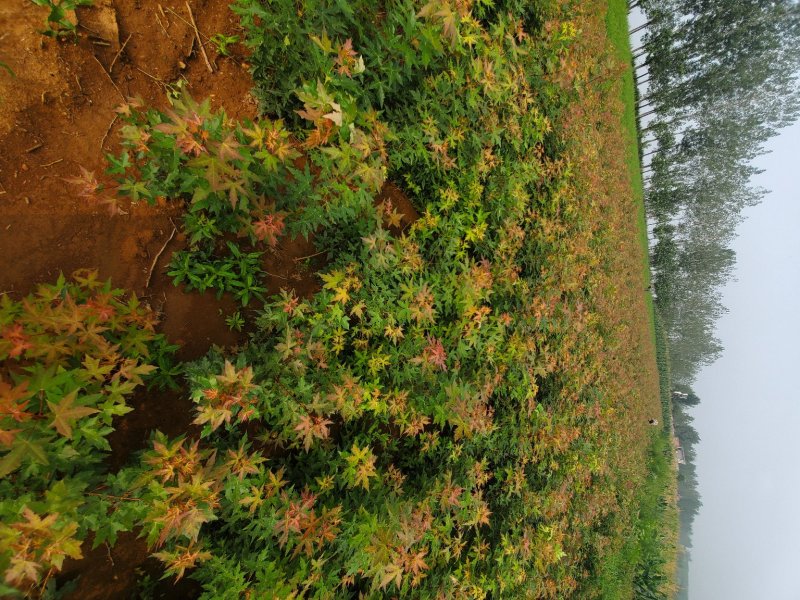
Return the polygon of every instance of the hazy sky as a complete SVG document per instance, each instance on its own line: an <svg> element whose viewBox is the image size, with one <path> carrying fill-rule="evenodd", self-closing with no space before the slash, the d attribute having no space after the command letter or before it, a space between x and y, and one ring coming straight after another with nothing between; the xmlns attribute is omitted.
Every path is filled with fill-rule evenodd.
<svg viewBox="0 0 800 600"><path fill-rule="evenodd" d="M772 152L758 159L756 165L766 170L755 182L772 191L760 205L747 210L734 245L737 255L736 279L723 289L724 303L730 311L718 322L718 335L726 349L721 359L701 373L694 387L702 403L692 411L701 440L697 447L698 481L703 506L694 522L691 554L689 596L692 600L800 600L800 404L798 400L800 361L800 314L797 300L800 284L800 124L796 124L768 143Z"/></svg>
<svg viewBox="0 0 800 600"><path fill-rule="evenodd" d="M800 600L800 395L800 229L800 124L796 124L768 142L769 153L756 160L756 165L765 170L753 183L771 191L758 206L748 209L733 246L738 256L735 277L723 290L723 303L730 311L718 321L717 334L726 349L721 359L701 373L693 388L702 401L691 413L701 440L696 447L699 490L703 505L694 521L689 576L689 600ZM631 29L645 22L637 9L630 18ZM641 34L634 35L633 46L638 46Z"/></svg>

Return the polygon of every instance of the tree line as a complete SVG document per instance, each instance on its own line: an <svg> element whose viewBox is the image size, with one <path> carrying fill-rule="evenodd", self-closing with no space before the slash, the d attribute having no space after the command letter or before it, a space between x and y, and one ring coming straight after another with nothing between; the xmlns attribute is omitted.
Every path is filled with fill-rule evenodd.
<svg viewBox="0 0 800 600"><path fill-rule="evenodd" d="M795 120L800 112L798 73L800 69L800 5L792 0L635 0L628 6L641 9L647 21L636 29L644 32L640 46L634 49L635 77L639 87L638 109L654 284L657 304L669 335L674 383L689 386L701 368L717 359L723 347L714 334L715 322L725 311L719 292L734 270L735 254L730 247L744 208L757 204L766 192L751 182L760 171L751 164L754 158L764 153L766 141Z"/></svg>
<svg viewBox="0 0 800 600"><path fill-rule="evenodd" d="M688 577L690 554L692 543L692 530L693 522L702 505L699 492L695 461L696 457L696 444L701 440L693 425L693 418L689 413L689 408L698 405L700 400L690 389L686 396L673 395L672 402L672 413L674 434L679 439L684 452L685 464L680 464L678 468L678 505L680 521L680 529L679 542L684 551L679 553L678 574L679 593L677 599L688 598Z"/></svg>
<svg viewBox="0 0 800 600"><path fill-rule="evenodd" d="M734 273L736 257L731 246L744 209L759 203L767 191L754 185L753 177L760 173L752 161L765 152L766 142L800 115L800 4L795 0L631 0L629 9L639 8L646 19L630 33L642 35L640 45L633 50L634 76L637 87L637 107L656 305L668 337L672 386L689 394L673 396L673 426L684 450L686 464L680 465L678 477L681 552L678 571L679 599L688 597L688 577L693 521L701 506L695 467L695 446L699 440L688 409L700 402L690 387L700 370L717 359L724 348L715 334L715 323L726 310L721 297L722 288Z"/></svg>

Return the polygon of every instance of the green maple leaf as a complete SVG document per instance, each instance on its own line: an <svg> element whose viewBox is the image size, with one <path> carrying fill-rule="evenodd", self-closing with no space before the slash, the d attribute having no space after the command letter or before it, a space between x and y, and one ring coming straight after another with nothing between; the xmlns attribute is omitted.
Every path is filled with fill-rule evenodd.
<svg viewBox="0 0 800 600"><path fill-rule="evenodd" d="M13 472L21 465L24 459L31 459L40 464L47 465L48 461L47 454L42 445L23 437L16 437L13 449L0 459L0 478L4 477Z"/></svg>
<svg viewBox="0 0 800 600"><path fill-rule="evenodd" d="M232 175L234 171L231 167L218 157L210 155L204 154L191 160L188 165L204 170L202 176L208 183L212 192L219 192L224 189L223 185L228 177Z"/></svg>
<svg viewBox="0 0 800 600"><path fill-rule="evenodd" d="M138 201L143 197L147 199L151 199L151 195L145 182L128 179L118 187L119 191L131 197L134 202Z"/></svg>
<svg viewBox="0 0 800 600"><path fill-rule="evenodd" d="M114 367L113 363L101 366L99 358L96 358L86 355L83 364L86 374L90 379L94 379L100 381L104 380Z"/></svg>
<svg viewBox="0 0 800 600"><path fill-rule="evenodd" d="M77 390L75 390L56 403L48 401L47 403L54 416L54 421L50 424L62 435L68 438L72 438L72 424L79 419L99 412L97 409L84 406L73 406L77 396Z"/></svg>

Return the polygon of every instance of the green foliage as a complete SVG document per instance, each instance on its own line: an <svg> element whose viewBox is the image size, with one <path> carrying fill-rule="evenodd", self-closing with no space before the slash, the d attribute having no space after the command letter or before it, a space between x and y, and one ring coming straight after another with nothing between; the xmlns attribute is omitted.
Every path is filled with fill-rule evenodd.
<svg viewBox="0 0 800 600"><path fill-rule="evenodd" d="M246 306L253 299L262 300L265 254L275 249L283 236L305 235L359 220L386 176L380 160L385 132L373 116L359 112L350 96L337 94L318 81L297 92L305 106L304 115L314 128L300 133L305 139L301 142L291 138L282 121L232 123L223 112L212 112L208 100L200 105L183 93L172 99L173 108L164 115L152 110L140 113L138 100L119 109L128 123L123 129L125 151L118 157L109 156L110 174L118 178L118 192L135 200L185 202L184 230L189 240L189 249L175 253L169 274L190 289L216 289L218 293L231 292Z"/></svg>
<svg viewBox="0 0 800 600"><path fill-rule="evenodd" d="M227 316L225 320L227 326L233 331L237 331L241 332L245 324L245 320L240 311L236 310L233 314Z"/></svg>
<svg viewBox="0 0 800 600"><path fill-rule="evenodd" d="M35 5L47 8L50 11L46 19L46 29L42 31L43 34L52 37L59 37L71 35L75 38L77 34L75 25L68 17L67 12L81 6L91 6L94 0L31 0Z"/></svg>
<svg viewBox="0 0 800 600"><path fill-rule="evenodd" d="M265 271L261 268L262 252L242 252L236 244L227 241L229 253L220 258L205 255L201 252L181 251L175 253L168 274L173 278L176 285L185 282L188 290L196 289L202 292L209 288L216 289L220 298L224 292L231 292L246 307L253 298L261 298L266 289L259 284Z"/></svg>
<svg viewBox="0 0 800 600"><path fill-rule="evenodd" d="M541 2L535 9L432 2L420 8L404 1L385 6L312 3L299 14L294 3L238 2L265 110L284 118L238 124L181 94L165 114L126 106L125 153L111 162L122 192L137 200L186 202L189 249L177 255L170 274L195 288L230 291L246 269L227 268L226 256L249 257L256 281L260 252L266 258L285 236L314 234L315 244L329 256L317 295L302 300L289 290L266 300L250 343L235 355L215 351L186 369L201 440L156 436L141 462L119 474L133 485L144 535L169 574L182 578L190 569L209 598L254 596L293 597L380 596L417 597L555 597L581 593L595 573L583 567L607 536L620 537L631 530L624 514L633 500L620 484L637 476L619 461L626 442L606 424L617 409L639 415L627 361L604 357L603 344L626 347L625 326L604 326L590 313L621 311L603 295L616 268L607 251L619 233L592 228L602 209L579 209L577 181L552 126L588 79L589 66L558 78L580 28L557 6ZM397 206L377 197L388 172L407 189L421 217L405 229Z"/></svg>
<svg viewBox="0 0 800 600"><path fill-rule="evenodd" d="M220 55L229 56L230 54L228 47L239 42L239 37L235 35L233 36L229 36L218 32L211 37L211 42L212 42Z"/></svg>
<svg viewBox="0 0 800 600"><path fill-rule="evenodd" d="M600 566L599 582L601 591L600 596L607 599L630 598L656 600L668 600L674 591L673 572L669 563L675 560L677 539L677 514L673 497L676 485L673 452L670 435L663 431L654 431L647 456L648 478L637 494L637 511L632 533L619 550ZM629 589L632 580L634 589Z"/></svg>
<svg viewBox="0 0 800 600"><path fill-rule="evenodd" d="M174 256L169 275L193 289L235 293L243 305L258 299L250 342L227 353L217 349L184 368L199 436L172 438L154 431L147 451L104 482L110 520L85 520L114 531L136 526L169 577L194 577L206 598L275 597L532 598L597 597L604 564L635 531L636 489L644 478L648 401L655 388L642 358L648 333L642 323L640 257L628 244L629 207L618 198L631 191L619 181L625 158L601 89L590 86L605 45L602 24L605 3L451 1L370 3L239 0L235 9L242 17L265 112L283 118L238 122L179 91L167 111L144 110L137 99L122 107L124 151L108 159L120 193L135 201L181 204L188 247ZM292 236L312 237L319 252L327 254L318 292L302 299L290 288L266 298L262 280L273 254ZM418 219L381 193L388 175L406 191ZM101 187L86 171L76 182L85 197L100 199ZM628 568L619 584L632 590L634 573Z"/></svg>
<svg viewBox="0 0 800 600"><path fill-rule="evenodd" d="M80 558L82 541L93 531L95 544L115 541L118 532L133 525L126 509L114 509L102 490L106 482L104 460L110 449L108 438L115 420L131 410L126 401L145 381L154 381L155 361L166 362L174 349L154 329L156 316L133 295L128 297L97 279L94 272L77 272L73 282L60 277L55 285L45 285L19 303L5 295L0 300L0 467L0 549L0 567L7 583L24 590L34 590L40 581L46 583L53 571L59 570L67 557Z"/></svg>

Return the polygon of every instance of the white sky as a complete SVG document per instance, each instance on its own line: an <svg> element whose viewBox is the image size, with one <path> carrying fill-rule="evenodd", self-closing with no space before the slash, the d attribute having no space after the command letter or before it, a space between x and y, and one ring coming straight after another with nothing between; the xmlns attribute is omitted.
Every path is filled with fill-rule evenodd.
<svg viewBox="0 0 800 600"><path fill-rule="evenodd" d="M771 191L759 206L748 209L733 246L737 254L736 278L723 289L723 303L730 311L719 320L717 334L726 349L721 359L701 373L693 388L702 401L691 413L701 440L696 447L699 490L703 505L694 521L689 576L689 600L800 600L800 375L800 201L800 122L767 143L771 152L755 161L765 171L753 183ZM644 22L640 12L635 9L630 18L631 29ZM634 35L631 44L638 47L641 33Z"/></svg>
<svg viewBox="0 0 800 600"><path fill-rule="evenodd" d="M759 206L747 210L734 247L737 253L736 279L723 290L723 302L730 311L718 322L718 334L725 348L724 357L701 373L694 387L702 403L692 411L701 440L697 447L698 481L703 506L694 522L691 554L689 593L690 600L800 600L800 472L800 404L798 400L800 361L800 314L797 300L800 278L800 124L796 124L768 143L772 153L760 157L755 164L766 170L755 183L772 191Z"/></svg>

